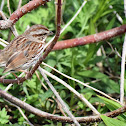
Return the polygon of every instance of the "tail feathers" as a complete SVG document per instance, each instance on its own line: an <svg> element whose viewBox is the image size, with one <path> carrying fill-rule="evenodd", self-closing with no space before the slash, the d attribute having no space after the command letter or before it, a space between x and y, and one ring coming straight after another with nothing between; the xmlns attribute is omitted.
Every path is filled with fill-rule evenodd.
<svg viewBox="0 0 126 126"><path fill-rule="evenodd" d="M16 71L14 70L13 70L10 68L6 67L2 73L10 72L13 73Z"/></svg>

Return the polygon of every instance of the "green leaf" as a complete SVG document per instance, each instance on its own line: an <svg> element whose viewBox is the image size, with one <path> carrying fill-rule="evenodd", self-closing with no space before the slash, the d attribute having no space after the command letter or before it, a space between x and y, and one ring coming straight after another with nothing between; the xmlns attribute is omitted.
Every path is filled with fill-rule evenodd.
<svg viewBox="0 0 126 126"><path fill-rule="evenodd" d="M92 57L94 55L96 44L91 44L89 47L86 58L84 62L84 63L86 66L88 62Z"/></svg>
<svg viewBox="0 0 126 126"><path fill-rule="evenodd" d="M107 126L126 126L126 123L122 121L108 117L104 115L101 115L101 117L104 122Z"/></svg>
<svg viewBox="0 0 126 126"><path fill-rule="evenodd" d="M54 67L56 65L56 61L53 59L49 59L47 62L47 64L51 66L52 67ZM44 68L49 72L53 71L52 70L52 69L48 67Z"/></svg>
<svg viewBox="0 0 126 126"><path fill-rule="evenodd" d="M115 109L122 107L120 104L112 100L106 98L98 95L98 97L104 101L105 103L109 104Z"/></svg>
<svg viewBox="0 0 126 126"><path fill-rule="evenodd" d="M120 104L112 100L106 98L98 95L98 97L104 101L107 107L110 111L113 111L114 110L122 107ZM123 121L124 120L126 119L126 114L124 113L120 115L117 117L117 118Z"/></svg>
<svg viewBox="0 0 126 126"><path fill-rule="evenodd" d="M78 72L77 72L79 75L91 78L99 79L106 84L113 90L118 93L119 93L119 85L117 83L110 79L109 78L108 76L100 72L92 70L84 70L86 71Z"/></svg>
<svg viewBox="0 0 126 126"><path fill-rule="evenodd" d="M9 122L8 118L9 120L9 117L7 114L7 112L4 107L0 112L0 124L5 124Z"/></svg>
<svg viewBox="0 0 126 126"><path fill-rule="evenodd" d="M39 94L40 99L41 97L42 102L45 101L45 100L53 95L53 92L51 90L47 90L49 91L45 91L47 92L43 94Z"/></svg>
<svg viewBox="0 0 126 126"><path fill-rule="evenodd" d="M28 80L27 86L32 89L35 89L36 87L36 76L34 74L31 80Z"/></svg>

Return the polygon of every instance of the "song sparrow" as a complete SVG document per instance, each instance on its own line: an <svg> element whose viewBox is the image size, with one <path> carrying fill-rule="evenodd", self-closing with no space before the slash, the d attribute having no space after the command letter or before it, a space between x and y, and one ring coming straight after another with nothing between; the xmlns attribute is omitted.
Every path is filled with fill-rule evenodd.
<svg viewBox="0 0 126 126"><path fill-rule="evenodd" d="M37 61L41 55L42 54L42 50L45 44L45 41L48 35L52 35L54 33L50 31L45 26L41 25L37 24L39 25L34 25L27 30L21 35L20 35L14 39L14 40L10 42L8 46L3 49L0 54L0 65L1 67L5 67L4 72L22 71L23 70L27 69L37 62Z"/></svg>

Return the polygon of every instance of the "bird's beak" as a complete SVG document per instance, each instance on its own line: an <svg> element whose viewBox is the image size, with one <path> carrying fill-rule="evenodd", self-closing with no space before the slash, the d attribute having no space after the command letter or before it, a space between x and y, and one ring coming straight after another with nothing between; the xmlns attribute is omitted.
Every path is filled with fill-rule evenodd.
<svg viewBox="0 0 126 126"><path fill-rule="evenodd" d="M49 35L53 35L54 34L51 30L48 34Z"/></svg>

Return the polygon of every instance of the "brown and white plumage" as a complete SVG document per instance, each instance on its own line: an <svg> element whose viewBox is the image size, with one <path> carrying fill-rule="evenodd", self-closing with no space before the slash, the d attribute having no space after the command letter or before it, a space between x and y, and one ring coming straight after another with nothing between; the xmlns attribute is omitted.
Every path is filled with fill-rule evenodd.
<svg viewBox="0 0 126 126"><path fill-rule="evenodd" d="M52 32L48 30L45 26L41 25L34 25L31 27L21 35L17 37L12 41L10 43L6 48L1 51L0 56L0 66L6 67L5 68L4 72L13 71L18 71L27 69L34 64L35 64L41 55L42 54L42 50L45 44L45 40L47 37L47 36L52 34Z"/></svg>

